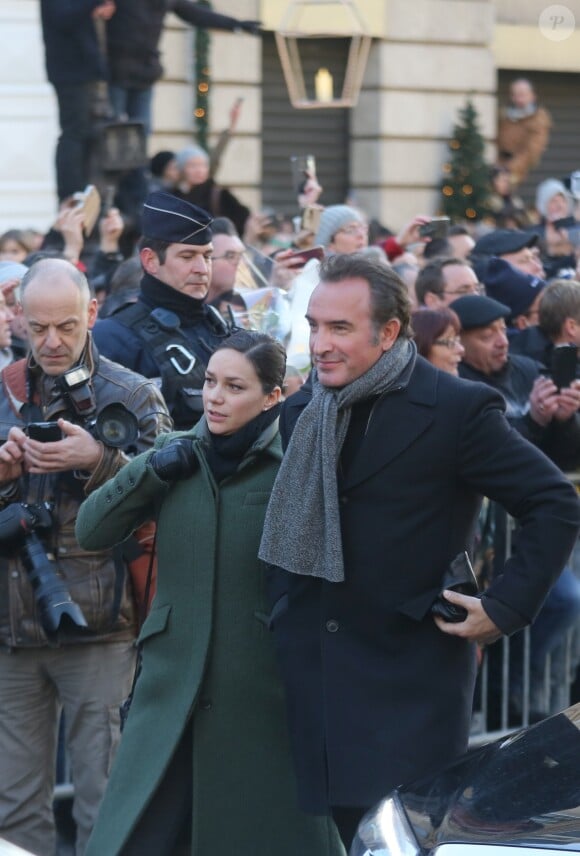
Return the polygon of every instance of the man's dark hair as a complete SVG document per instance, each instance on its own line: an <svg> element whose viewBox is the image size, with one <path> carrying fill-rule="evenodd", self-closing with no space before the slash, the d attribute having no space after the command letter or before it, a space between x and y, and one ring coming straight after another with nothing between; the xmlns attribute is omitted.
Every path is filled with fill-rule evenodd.
<svg viewBox="0 0 580 856"><path fill-rule="evenodd" d="M453 247L446 238L434 238L425 245L423 251L423 258L431 260L436 258L449 257L453 251Z"/></svg>
<svg viewBox="0 0 580 856"><path fill-rule="evenodd" d="M549 339L555 339L560 335L566 318L572 318L580 322L580 283L572 280L554 280L542 290L539 313L539 327Z"/></svg>
<svg viewBox="0 0 580 856"><path fill-rule="evenodd" d="M428 292L440 296L444 293L445 283L443 271L448 266L455 265L463 267L472 267L468 260L453 257L435 259L427 264L420 270L415 283L415 291L417 302L421 305L425 305L425 296Z"/></svg>
<svg viewBox="0 0 580 856"><path fill-rule="evenodd" d="M454 224L449 227L447 235L449 236L466 235L470 236L469 230L464 226L460 224Z"/></svg>
<svg viewBox="0 0 580 856"><path fill-rule="evenodd" d="M362 254L354 254L338 254L327 257L321 264L319 274L320 282L338 283L346 279L358 278L366 280L370 289L371 300L372 324L377 333L384 324L396 317L401 323L399 338L410 336L410 325L411 305L406 285L394 271L383 263L373 260Z"/></svg>
<svg viewBox="0 0 580 856"><path fill-rule="evenodd" d="M240 330L234 333L226 339L215 349L214 353L220 350L227 349L235 350L244 355L252 365L265 393L271 393L276 386L283 387L286 367L286 352L282 344L269 335L255 331Z"/></svg>
<svg viewBox="0 0 580 856"><path fill-rule="evenodd" d="M170 242L145 236L142 236L139 242L138 249L140 251L146 248L151 249L158 257L160 264L165 264L167 250L170 245Z"/></svg>

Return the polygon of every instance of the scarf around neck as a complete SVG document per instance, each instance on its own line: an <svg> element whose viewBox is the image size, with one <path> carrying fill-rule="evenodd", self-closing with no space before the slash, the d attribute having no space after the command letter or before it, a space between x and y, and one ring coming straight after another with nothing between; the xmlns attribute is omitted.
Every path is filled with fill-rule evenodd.
<svg viewBox="0 0 580 856"><path fill-rule="evenodd" d="M267 428L279 417L280 405L276 404L268 410L261 413L233 434L224 436L213 434L208 430L206 438L206 460L218 484L237 470L242 460Z"/></svg>
<svg viewBox="0 0 580 856"><path fill-rule="evenodd" d="M533 115L538 110L537 105L535 102L523 107L517 107L513 105L508 105L505 109L505 116L511 121L515 122Z"/></svg>
<svg viewBox="0 0 580 856"><path fill-rule="evenodd" d="M352 406L363 400L382 394L393 388L404 370L416 360L416 345L407 339L400 339L365 373L340 389L323 387L314 370L312 375L313 397L298 419L274 485L266 515L259 556L263 561L291 572L318 577L331 582L344 581L344 572L337 483L337 467L350 420Z"/></svg>

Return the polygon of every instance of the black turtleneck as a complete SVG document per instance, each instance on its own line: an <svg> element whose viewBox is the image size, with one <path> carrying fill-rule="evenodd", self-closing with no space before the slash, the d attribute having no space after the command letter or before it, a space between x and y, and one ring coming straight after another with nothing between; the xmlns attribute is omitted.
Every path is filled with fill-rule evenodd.
<svg viewBox="0 0 580 856"><path fill-rule="evenodd" d="M152 309L159 307L172 311L179 316L182 327L192 326L205 318L205 304L204 300L196 298L178 291L150 274L144 273L141 282L141 299Z"/></svg>

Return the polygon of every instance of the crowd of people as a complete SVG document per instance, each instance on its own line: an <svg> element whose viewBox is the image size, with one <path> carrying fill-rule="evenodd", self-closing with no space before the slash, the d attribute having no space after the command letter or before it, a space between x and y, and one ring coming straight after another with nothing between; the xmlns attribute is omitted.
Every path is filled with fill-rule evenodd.
<svg viewBox="0 0 580 856"><path fill-rule="evenodd" d="M80 151L73 151L93 77L87 80L52 77L62 110L58 162L60 209L47 234L16 226L0 237L0 590L0 836L38 856L52 856L56 845L52 800L61 712L73 782L77 856L173 854L345 856L362 815L392 787L433 771L466 750L482 647L514 635L510 705L514 714L522 709L520 630L531 624L533 718L554 712L541 671L547 654L554 660L553 681L568 682L568 659L557 654L580 617L580 582L570 564L580 525L580 505L569 476L580 467L580 270L577 201L561 178L539 184L535 208L513 223L505 215L519 181L536 161L519 159L517 135L490 174L490 192L503 199L496 218L476 225L446 224L436 237L425 234L434 217L420 213L395 233L350 203L322 205L323 191L312 172L305 175L294 212L251 211L215 178L241 106L237 101L217 150L159 151L140 174L147 191L138 213L104 203L91 230ZM151 87L160 73L156 46L169 7L191 23L256 32L259 23L220 17L187 1L129 5L92 1L58 18L43 2L43 28L63 39L75 16L123 24L112 12L145 16L150 25L122 55L109 25L108 60L116 74L110 96L116 111L149 125ZM516 81L506 122L549 126L524 81ZM147 42L151 60L144 78L133 80L139 37ZM60 42L47 40L47 59L61 68ZM451 584L472 581L471 559L480 593L466 594Z"/></svg>

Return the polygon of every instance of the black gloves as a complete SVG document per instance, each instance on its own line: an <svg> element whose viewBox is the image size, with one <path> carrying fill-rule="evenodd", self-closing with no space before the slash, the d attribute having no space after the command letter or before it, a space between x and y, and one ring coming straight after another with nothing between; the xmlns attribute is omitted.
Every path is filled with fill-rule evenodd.
<svg viewBox="0 0 580 856"><path fill-rule="evenodd" d="M261 21L249 20L243 20L239 21L238 28L250 34L255 35L262 35Z"/></svg>
<svg viewBox="0 0 580 856"><path fill-rule="evenodd" d="M161 479L168 482L189 477L199 468L199 462L193 451L191 439L180 438L170 443L161 449L154 452L149 459L148 463Z"/></svg>

